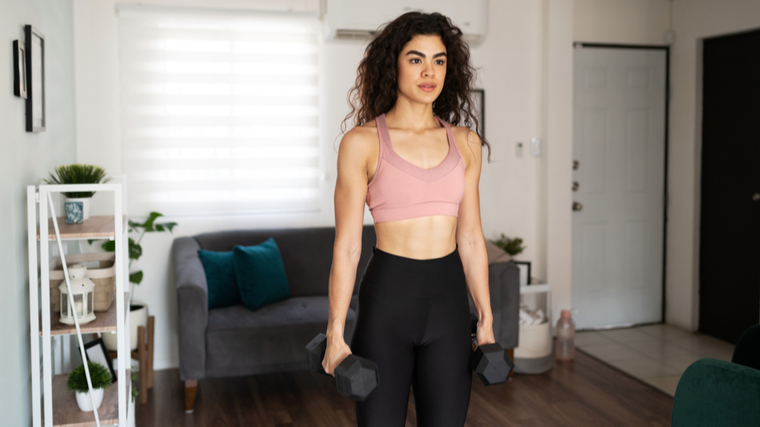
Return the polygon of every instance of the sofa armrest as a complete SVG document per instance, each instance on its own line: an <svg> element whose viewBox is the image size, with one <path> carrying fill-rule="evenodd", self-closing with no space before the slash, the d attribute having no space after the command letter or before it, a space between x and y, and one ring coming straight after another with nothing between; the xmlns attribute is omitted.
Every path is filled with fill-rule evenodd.
<svg viewBox="0 0 760 427"><path fill-rule="evenodd" d="M507 262L497 262L489 264L489 283L490 299L493 316L493 329L496 342L505 349L516 348L518 344L519 324L519 269L513 261ZM477 313L474 303L468 293L469 304L471 312Z"/></svg>
<svg viewBox="0 0 760 427"><path fill-rule="evenodd" d="M706 358L695 362L687 368L679 381L674 398L671 421L672 427L745 426L756 426L760 424L760 370L721 360Z"/></svg>
<svg viewBox="0 0 760 427"><path fill-rule="evenodd" d="M206 350L206 332L208 317L208 288L204 269L197 252L200 247L197 241L191 237L182 237L174 240L172 248L174 263L177 294L180 376L180 380L197 380L205 377Z"/></svg>
<svg viewBox="0 0 760 427"><path fill-rule="evenodd" d="M760 369L760 324L756 324L743 332L737 343L733 353L732 362L749 367Z"/></svg>

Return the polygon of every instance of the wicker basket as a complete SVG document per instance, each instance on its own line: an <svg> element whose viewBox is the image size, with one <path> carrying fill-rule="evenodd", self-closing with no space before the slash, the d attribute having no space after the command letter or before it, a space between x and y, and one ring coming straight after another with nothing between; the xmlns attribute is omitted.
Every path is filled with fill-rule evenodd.
<svg viewBox="0 0 760 427"><path fill-rule="evenodd" d="M87 268L86 277L90 278L94 284L94 311L107 311L114 300L115 292L115 253L111 252L96 252L66 256L67 266L79 263L94 262L99 262L99 268ZM64 276L63 269L60 257L55 257L50 264L50 300L52 308L52 312L56 313L60 311L60 291L58 287L64 280Z"/></svg>

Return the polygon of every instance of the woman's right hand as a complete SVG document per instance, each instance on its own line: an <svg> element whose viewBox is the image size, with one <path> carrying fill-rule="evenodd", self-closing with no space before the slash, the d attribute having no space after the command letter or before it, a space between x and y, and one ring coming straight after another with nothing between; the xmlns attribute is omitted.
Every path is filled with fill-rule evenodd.
<svg viewBox="0 0 760 427"><path fill-rule="evenodd" d="M327 374L334 376L334 370L348 355L352 353L349 347L342 336L337 337L327 335L327 342L325 356L322 362L322 366Z"/></svg>

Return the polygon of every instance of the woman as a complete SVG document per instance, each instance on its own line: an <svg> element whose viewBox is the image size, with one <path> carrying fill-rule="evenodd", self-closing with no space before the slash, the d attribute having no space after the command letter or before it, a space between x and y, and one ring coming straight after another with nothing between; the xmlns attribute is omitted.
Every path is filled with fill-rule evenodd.
<svg viewBox="0 0 760 427"><path fill-rule="evenodd" d="M477 339L479 344L494 343L489 295L487 254L480 219L478 186L481 167L481 138L467 127L451 126L446 121L477 125L468 96L474 74L461 30L442 15L409 12L388 23L369 44L359 67L349 115L357 125L343 136L338 153L338 174L335 192L336 238L329 287L330 310L327 331L328 343L322 367L332 376L337 365L350 353L375 361L379 370L379 385L364 402L355 402L358 426L404 426L411 384L413 390L418 426L463 426L468 408L472 377L468 362L471 355L468 290L478 313ZM359 302L350 348L342 335L361 253L361 238L365 200L374 218L377 242L360 283Z"/></svg>

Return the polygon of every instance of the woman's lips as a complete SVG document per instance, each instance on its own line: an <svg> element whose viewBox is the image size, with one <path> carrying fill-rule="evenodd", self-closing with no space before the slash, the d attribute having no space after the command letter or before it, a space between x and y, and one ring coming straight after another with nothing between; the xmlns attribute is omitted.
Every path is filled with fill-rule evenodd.
<svg viewBox="0 0 760 427"><path fill-rule="evenodd" d="M429 85L418 85L418 87L422 90L426 92L431 92L435 90L436 86L437 85L431 84Z"/></svg>

